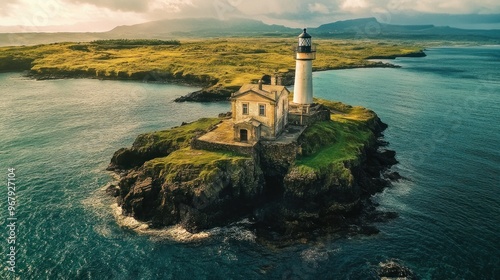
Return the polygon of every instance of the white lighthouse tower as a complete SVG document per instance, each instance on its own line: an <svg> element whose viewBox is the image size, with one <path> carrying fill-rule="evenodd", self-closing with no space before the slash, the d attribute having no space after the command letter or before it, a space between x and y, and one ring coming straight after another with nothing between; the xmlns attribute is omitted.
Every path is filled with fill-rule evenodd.
<svg viewBox="0 0 500 280"><path fill-rule="evenodd" d="M298 40L298 44L296 48L296 62L295 77L294 90L293 103L300 105L309 105L313 103L313 95L312 72L312 62L316 57L316 51L314 47L313 49L311 36L306 32L306 29L304 29L302 34L299 35Z"/></svg>

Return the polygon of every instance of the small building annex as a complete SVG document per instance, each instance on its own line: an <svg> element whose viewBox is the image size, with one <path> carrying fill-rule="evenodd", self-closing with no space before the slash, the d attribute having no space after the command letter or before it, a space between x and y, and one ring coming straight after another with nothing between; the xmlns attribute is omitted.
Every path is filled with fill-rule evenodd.
<svg viewBox="0 0 500 280"><path fill-rule="evenodd" d="M288 96L290 92L285 86L277 85L263 85L261 81L257 84L245 84L236 92L231 95L232 117L234 125L234 140L244 142L253 142L262 139L274 140L281 134L286 126L288 121Z"/></svg>

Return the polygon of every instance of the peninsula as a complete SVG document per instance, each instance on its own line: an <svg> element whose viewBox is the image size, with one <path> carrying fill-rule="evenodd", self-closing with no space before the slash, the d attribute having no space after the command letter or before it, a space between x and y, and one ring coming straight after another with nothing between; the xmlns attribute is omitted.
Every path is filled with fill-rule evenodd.
<svg viewBox="0 0 500 280"><path fill-rule="evenodd" d="M88 42L67 42L30 46L0 47L0 72L23 71L30 77L37 79L82 78L129 80L151 83L180 83L202 87L201 90L178 99L181 101L210 101L225 100L244 83L256 82L266 74L271 75L277 72L283 75L283 85L292 85L294 80L293 57L293 41L286 38L259 37L251 38L228 38L172 40L140 39L121 39L99 40ZM320 71L336 69L371 67L398 67L393 64L368 60L374 57L393 58L403 56L425 56L422 45L394 40L356 40L320 39L315 42L321 49L321 59L314 64L313 71Z"/></svg>
<svg viewBox="0 0 500 280"><path fill-rule="evenodd" d="M231 94L231 111L216 118L207 118L167 130L140 135L131 147L116 151L108 168L121 176L118 184L107 189L116 197L124 215L131 216L156 228L180 224L191 233L249 218L260 239L286 243L320 233L347 230L351 233L374 233L378 231L368 223L395 215L377 212L368 197L389 184L390 179L398 179L399 175L388 171L389 167L397 162L393 151L381 149L386 143L380 140L385 126L373 111L360 107L353 107L340 103L313 98L312 63L316 58L316 46L312 44L311 36L304 29L295 48L295 90L292 95L282 83L283 79L279 73L272 76L268 85L261 78L256 84L245 84Z"/></svg>

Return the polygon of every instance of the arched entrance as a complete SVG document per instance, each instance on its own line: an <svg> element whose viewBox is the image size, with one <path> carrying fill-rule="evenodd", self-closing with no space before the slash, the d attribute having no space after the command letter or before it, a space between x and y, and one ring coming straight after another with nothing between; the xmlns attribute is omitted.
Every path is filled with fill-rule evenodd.
<svg viewBox="0 0 500 280"><path fill-rule="evenodd" d="M244 129L240 129L240 141L248 141L248 130Z"/></svg>

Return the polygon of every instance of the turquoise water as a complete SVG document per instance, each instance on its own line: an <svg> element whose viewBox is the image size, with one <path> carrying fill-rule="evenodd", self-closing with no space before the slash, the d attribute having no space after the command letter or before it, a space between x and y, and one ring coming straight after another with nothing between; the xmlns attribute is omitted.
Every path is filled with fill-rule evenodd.
<svg viewBox="0 0 500 280"><path fill-rule="evenodd" d="M469 48L437 48L428 50L426 58L406 58L391 61L404 67L399 69L358 69L314 73L315 96L373 108L390 127L385 134L391 148L397 150L400 164L394 168L407 178L375 197L381 208L399 212L401 217L387 223L379 224L380 234L368 237L359 236L337 240L326 238L320 242L273 250L260 246L236 229L226 229L207 240L182 244L167 239L138 234L118 226L112 212L112 199L104 195L102 186L112 179L105 169L113 152L120 147L130 146L137 134L169 127L204 116L212 116L230 109L226 102L207 104L189 103L175 104L172 99L195 89L182 86L113 81L83 80L32 81L17 74L0 74L0 178L2 185L0 204L2 265L0 278L13 279L13 275L7 271L7 180L7 168L15 168L17 190L16 275L22 279L373 279L375 265L389 258L398 258L424 279L499 279L500 203L498 182L500 171L500 74L500 46Z"/></svg>

